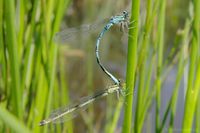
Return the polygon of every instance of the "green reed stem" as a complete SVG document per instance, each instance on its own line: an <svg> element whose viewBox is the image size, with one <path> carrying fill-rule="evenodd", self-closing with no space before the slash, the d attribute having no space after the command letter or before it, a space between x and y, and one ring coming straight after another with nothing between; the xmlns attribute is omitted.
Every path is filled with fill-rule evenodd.
<svg viewBox="0 0 200 133"><path fill-rule="evenodd" d="M24 22L25 14L25 4L24 0L21 0L18 5L19 7L18 6L19 13L17 17L19 18L18 22L17 23L19 26L18 39L19 53L19 58L20 62L22 60L23 50L24 49L23 44L24 35L25 21Z"/></svg>
<svg viewBox="0 0 200 133"><path fill-rule="evenodd" d="M200 131L200 93L199 93L197 105L196 110L196 115L195 113L196 117L196 121L194 122L196 122L195 125L195 131Z"/></svg>
<svg viewBox="0 0 200 133"><path fill-rule="evenodd" d="M3 2L5 1L1 0L0 3L0 64L2 64L1 72L0 74L2 75L2 79L0 79L0 82L2 89L0 89L0 91L5 91L7 90L6 86L7 86L6 74L7 76L6 72L7 70L7 66L6 57L5 48L3 36Z"/></svg>
<svg viewBox="0 0 200 133"><path fill-rule="evenodd" d="M181 52L179 58L178 69L177 76L174 88L174 91L172 95L170 103L171 109L170 123L169 128L169 133L173 133L174 123L176 112L177 102L178 94L178 90L180 86L181 78L182 80L183 72L185 67L182 67L187 63L185 63L187 56L186 58L185 51L183 50L188 49L189 37L190 23L187 19L185 26L183 33L184 32L182 37L183 39L182 44L183 44L181 48Z"/></svg>
<svg viewBox="0 0 200 133"><path fill-rule="evenodd" d="M149 66L147 60L147 56L150 55L149 50L150 33L152 28L153 21L152 8L153 8L152 3L153 3L152 0L148 0L147 2L146 11L147 13L144 28L144 32L142 38L142 42L141 49L139 53L138 65L139 73L139 81L138 92L136 109L135 118L135 124L134 128L135 132L141 132L142 130L143 123L143 119L140 119L141 117L145 115L146 114L141 114L144 112L142 111L145 105L145 102L148 97L149 90L150 88L148 83L151 76L152 66L151 64L148 70L146 66ZM149 63L152 64L154 63ZM148 77L147 79L145 78ZM147 85L146 87L144 86Z"/></svg>
<svg viewBox="0 0 200 133"><path fill-rule="evenodd" d="M194 16L192 28L192 35L191 50L192 50L190 54L190 65L189 70L188 85L185 102L185 106L183 124L183 132L188 132L188 130L191 131L192 127L193 120L194 116L194 113L197 101L197 97L199 92L200 86L200 66L199 49L200 39L199 41L200 30L199 32L200 25L199 27L200 19L200 13L199 15L200 9L200 1L198 0L194 0ZM196 79L195 77L196 75ZM197 64L199 65L196 65Z"/></svg>
<svg viewBox="0 0 200 133"><path fill-rule="evenodd" d="M22 90L20 87L20 79L19 66L18 53L18 49L15 26L15 14L14 9L15 11L14 4L15 4L14 1L10 0L5 0L5 14L6 34L6 39L8 51L9 57L10 61L9 59L12 81L11 88L12 86L12 92L11 90L12 95L11 95L13 99L12 98L13 111L21 120L22 118L22 97Z"/></svg>
<svg viewBox="0 0 200 133"><path fill-rule="evenodd" d="M140 0L133 0L132 3L131 17L130 22L134 21L136 22L132 23L130 27L135 27L129 30L128 52L127 59L127 75L126 80L127 90L127 94L131 94L126 96L125 101L126 105L125 103L124 119L122 132L125 133L129 133L131 132L132 120L132 111L133 99L133 95L135 83L135 77L137 62L137 49L138 31L139 16L140 4Z"/></svg>
<svg viewBox="0 0 200 133"><path fill-rule="evenodd" d="M161 76L163 61L163 52L164 40L164 36L165 20L165 12L166 2L165 0L161 0L160 3L160 14L158 16L158 24L157 41L157 51L158 53L157 58L158 60L157 65L157 69L156 86L156 129L157 133L159 131L160 121L160 101L161 103L160 98L161 84Z"/></svg>
<svg viewBox="0 0 200 133"><path fill-rule="evenodd" d="M56 9L57 9L55 13L55 19L52 32L51 33L49 39L50 37L49 45L50 43L50 54L48 58L48 69L50 70L48 74L50 78L49 78L48 82L49 90L47 104L46 108L47 110L45 115L46 119L47 117L50 113L52 100L53 100L53 91L54 87L55 73L56 69L57 55L57 49L58 51L57 45L56 45L52 42L52 38L57 31L59 30L59 26L61 22L62 18L63 15L66 8L70 1L70 0L65 1L63 0L59 0ZM47 126L43 128L45 133L47 130ZM49 25L47 28L49 27L50 29Z"/></svg>
<svg viewBox="0 0 200 133"><path fill-rule="evenodd" d="M119 101L117 104L116 108L114 109L117 111L114 111L114 115L112 120L110 124L109 125L108 131L106 132L110 133L114 133L117 126L117 123L119 119L121 110L123 103L123 101Z"/></svg>

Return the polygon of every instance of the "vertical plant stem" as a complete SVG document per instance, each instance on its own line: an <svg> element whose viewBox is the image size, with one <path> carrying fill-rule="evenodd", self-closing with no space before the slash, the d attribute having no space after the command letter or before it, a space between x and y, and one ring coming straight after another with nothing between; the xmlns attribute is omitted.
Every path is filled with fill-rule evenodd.
<svg viewBox="0 0 200 133"><path fill-rule="evenodd" d="M193 86L192 91L188 92L187 93L188 96L187 96L185 108L183 123L182 132L184 133L191 132L192 130L192 125L195 112L196 105L198 96L199 95L200 85L200 59L198 61L197 69L196 78L194 84L194 88Z"/></svg>
<svg viewBox="0 0 200 133"><path fill-rule="evenodd" d="M199 33L200 13L199 15L200 9L200 2L199 0L195 0L193 1L194 9L194 18L192 28L192 39L191 50L192 50L190 54L190 64L188 82L188 86L186 96L185 106L183 124L183 132L188 132L188 130L192 129L192 125L194 116L194 113L197 101L196 96L197 98L200 87L199 84L200 76L198 72L200 71L200 67L199 50L198 52L200 42L199 39ZM196 64L198 59L198 67ZM195 78L195 75L196 75L196 80ZM195 70L196 72L196 74L195 74ZM194 69L198 69L196 70Z"/></svg>
<svg viewBox="0 0 200 133"><path fill-rule="evenodd" d="M0 83L3 87L4 86L1 90L0 88L0 91L5 91L7 90L6 85L7 87L6 83L7 85L7 78L6 80L7 75L6 77L7 73L6 75L7 68L6 55L4 42L3 35L3 8L4 10L3 6L3 2L5 1L1 0L0 3L0 64L2 64L0 72L1 72L0 75L2 76L2 80L0 77Z"/></svg>
<svg viewBox="0 0 200 133"><path fill-rule="evenodd" d="M119 120L121 110L123 103L122 101L119 101L117 104L114 114L113 118L110 124L109 123L109 128L106 128L109 130L105 130L109 133L114 133L117 126L118 118Z"/></svg>
<svg viewBox="0 0 200 133"><path fill-rule="evenodd" d="M198 4L198 0L194 0L194 4L193 2L194 8L194 17L192 31L192 42L191 46L190 61L189 71L188 84L188 88L187 88L188 90L186 91L190 91L190 90L193 86L193 84L195 76L195 71L197 60L198 44L199 46L198 41L198 33L199 29L197 29L199 26L198 18L199 19L197 11L199 10L196 8L199 8Z"/></svg>
<svg viewBox="0 0 200 133"><path fill-rule="evenodd" d="M135 117L135 126L134 128L135 132L141 132L143 123L140 118L140 117L145 114L142 114L143 111L141 110L144 108L145 104L144 103L146 98L147 100L148 95L144 95L144 94L148 94L149 87L145 87L145 83L147 84L146 80L149 80L145 78L150 76L147 76L148 71L153 71L150 69L147 70L146 65L147 67L147 57L149 53L148 49L149 47L150 32L152 27L153 21L152 21L154 17L152 15L152 0L148 0L146 6L147 13L144 27L144 32L143 36L141 49L138 56L138 66L137 66L139 70L139 81L138 90L137 101ZM151 68L150 66L149 68Z"/></svg>
<svg viewBox="0 0 200 133"><path fill-rule="evenodd" d="M18 15L19 19L19 20L17 24L19 25L18 39L19 53L19 60L22 60L23 50L23 43L24 31L25 21L24 20L25 16L24 18L25 14L25 10L24 6L25 8L24 0L20 0L22 1L18 2L19 4L19 8L18 6L19 10L19 17Z"/></svg>
<svg viewBox="0 0 200 133"><path fill-rule="evenodd" d="M131 132L132 120L132 113L133 95L135 83L135 77L137 62L137 50L138 32L139 15L140 5L140 0L133 0L132 3L131 19L130 22L135 21L135 23L132 23L130 27L135 27L129 30L129 35L128 47L127 64L127 74L126 78L127 90L127 94L131 94L132 95L127 95L125 99L125 103L124 119L122 132L125 133L129 133Z"/></svg>
<svg viewBox="0 0 200 133"><path fill-rule="evenodd" d="M11 93L12 93L13 100L12 104L15 111L13 111L21 120L22 118L22 99L21 101L22 95L22 91L20 87L20 79L18 55L18 47L16 42L17 42L15 27L15 19L14 13L15 15L14 8L14 1L10 0L5 0L5 14L6 32L6 39L8 51L9 56L10 60L10 65L12 81L12 86L11 84L12 89Z"/></svg>
<svg viewBox="0 0 200 133"><path fill-rule="evenodd" d="M147 117L148 111L148 110L153 100L153 98L150 98L149 94L150 90L149 92L151 85L151 79L153 71L153 65L155 61L155 54L153 54L150 60L150 65L148 69L148 74L145 76L147 76L145 89L145 93L143 95L144 99L144 103L141 104L143 105L138 105L143 107L143 109L142 107L139 119L139 123L138 126L140 127L136 127L139 129L138 132L141 130L142 130L142 125L144 122L146 115ZM151 91L150 95L152 93Z"/></svg>
<svg viewBox="0 0 200 133"><path fill-rule="evenodd" d="M184 33L182 38L183 38L182 44L183 44L181 48L180 59L179 58L178 69L177 76L174 88L173 94L172 94L170 106L171 106L171 114L170 118L169 133L173 133L174 123L176 112L177 103L178 93L178 88L179 90L181 80L183 75L184 69L186 67L183 67L185 64L186 57L184 56L185 54L184 50L188 48L188 45L189 41L188 43L189 38L188 37L189 35L190 25L189 21L186 21L185 27L184 29Z"/></svg>
<svg viewBox="0 0 200 133"><path fill-rule="evenodd" d="M49 56L48 58L49 62L48 65L51 73L47 75L51 76L50 77L49 82L48 80L49 91L47 103L46 109L47 107L46 117L47 119L47 115L48 116L50 112L51 106L53 95L54 82L55 78L55 74L57 58L57 46L52 42L52 38L56 31L58 31L61 20L67 5L69 4L69 0L65 1L63 0L59 0L58 2L57 9L59 10L56 10L55 17L56 15L55 19L52 32L51 32L49 44L50 44L50 51L51 51ZM47 131L47 127L45 127L44 130L45 133Z"/></svg>
<svg viewBox="0 0 200 133"><path fill-rule="evenodd" d="M157 71L156 88L156 131L160 130L159 129L160 119L160 99L161 83L161 75L163 59L163 52L164 40L164 36L165 20L165 5L166 1L164 0L160 0L160 13L158 19L158 31L157 38L158 36L157 44L157 48L158 52L157 59L158 60L157 65Z"/></svg>
<svg viewBox="0 0 200 133"><path fill-rule="evenodd" d="M157 0L153 3L153 1L152 0L148 0L147 3L147 14L145 22L143 40L140 53L139 54L138 67L140 71L139 74L144 77L145 75L145 81L139 79L139 85L138 92L139 93L141 94L141 103L137 103L136 109L135 120L135 129L134 127L135 132L142 132L142 128L144 124L144 121L148 113L148 110L153 100L153 98L149 98L149 94L151 86L151 81L153 69L154 68L153 65L155 61L155 52L151 53L151 50L148 50L152 47L148 47L148 43L152 40L150 38L153 24L155 16L157 15L157 12L159 1ZM151 54L151 58L147 58L149 54L150 56ZM144 89L142 84L145 84ZM143 89L143 92L139 92L140 91L142 91ZM137 109L140 108L140 111Z"/></svg>
<svg viewBox="0 0 200 133"><path fill-rule="evenodd" d="M197 103L196 112L196 118L195 131L200 131L200 92L199 94Z"/></svg>
<svg viewBox="0 0 200 133"><path fill-rule="evenodd" d="M31 83L31 77L32 71L31 67L33 62L33 57L34 45L32 45L32 41L35 28L35 22L36 24L35 19L36 13L38 6L38 0L35 0L33 3L33 5L31 15L31 22L28 24L30 28L30 30L28 30L27 35L28 33L27 38L27 42L23 45L26 46L22 49L24 49L23 53L24 51L23 60L21 62L23 61L24 62L22 66L23 70L22 69L21 83L20 88L24 90L26 87L29 88ZM29 97L28 96L24 97L23 101L25 101L23 105L22 105L24 110L25 107L25 103L26 105L29 99ZM20 34L23 34L19 32L19 36L21 36ZM17 40L21 42L23 41L21 40ZM21 26L23 26L22 24ZM21 30L20 32L22 32Z"/></svg>

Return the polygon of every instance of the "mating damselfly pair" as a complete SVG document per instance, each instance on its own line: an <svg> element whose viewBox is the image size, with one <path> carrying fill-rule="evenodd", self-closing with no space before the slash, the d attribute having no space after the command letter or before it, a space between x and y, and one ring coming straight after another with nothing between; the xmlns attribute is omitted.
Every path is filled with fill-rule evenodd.
<svg viewBox="0 0 200 133"><path fill-rule="evenodd" d="M90 96L84 100L70 107L63 108L52 112L49 118L46 119L41 121L40 124L41 126L49 123L58 121L64 117L66 115L68 115L73 112L79 110L83 108L89 104L92 103L99 98L104 97L115 92L117 92L121 94L123 94L125 87L126 89L125 84L120 83L120 80L119 80L105 68L101 62L99 54L99 48L100 42L103 36L113 25L117 25L120 24L121 26L121 28L128 28L129 24L129 15L127 11L123 11L121 15L117 15L110 18L109 22L105 25L97 38L95 51L97 62L105 74L113 81L115 85L111 86L104 90L92 96ZM68 32L70 31L65 30L56 34L54 39L58 42L62 42L68 38L70 38L74 33L75 35L76 31L75 29L73 33ZM77 32L81 30L86 31L86 30L90 30L92 27L92 26L88 25L85 27L86 26L82 26L83 29L78 29Z"/></svg>

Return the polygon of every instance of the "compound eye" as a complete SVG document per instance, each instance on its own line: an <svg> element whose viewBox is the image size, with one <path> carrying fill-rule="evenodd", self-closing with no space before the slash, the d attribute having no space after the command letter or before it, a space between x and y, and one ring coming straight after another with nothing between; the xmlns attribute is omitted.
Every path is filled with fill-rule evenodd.
<svg viewBox="0 0 200 133"><path fill-rule="evenodd" d="M127 11L123 11L123 14L127 14Z"/></svg>

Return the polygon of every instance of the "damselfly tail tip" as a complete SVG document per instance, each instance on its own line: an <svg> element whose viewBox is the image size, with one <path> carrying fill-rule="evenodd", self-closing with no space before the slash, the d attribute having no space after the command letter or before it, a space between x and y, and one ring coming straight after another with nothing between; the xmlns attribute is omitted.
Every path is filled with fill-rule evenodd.
<svg viewBox="0 0 200 133"><path fill-rule="evenodd" d="M39 126L43 126L48 123L46 120L42 120L39 124Z"/></svg>

